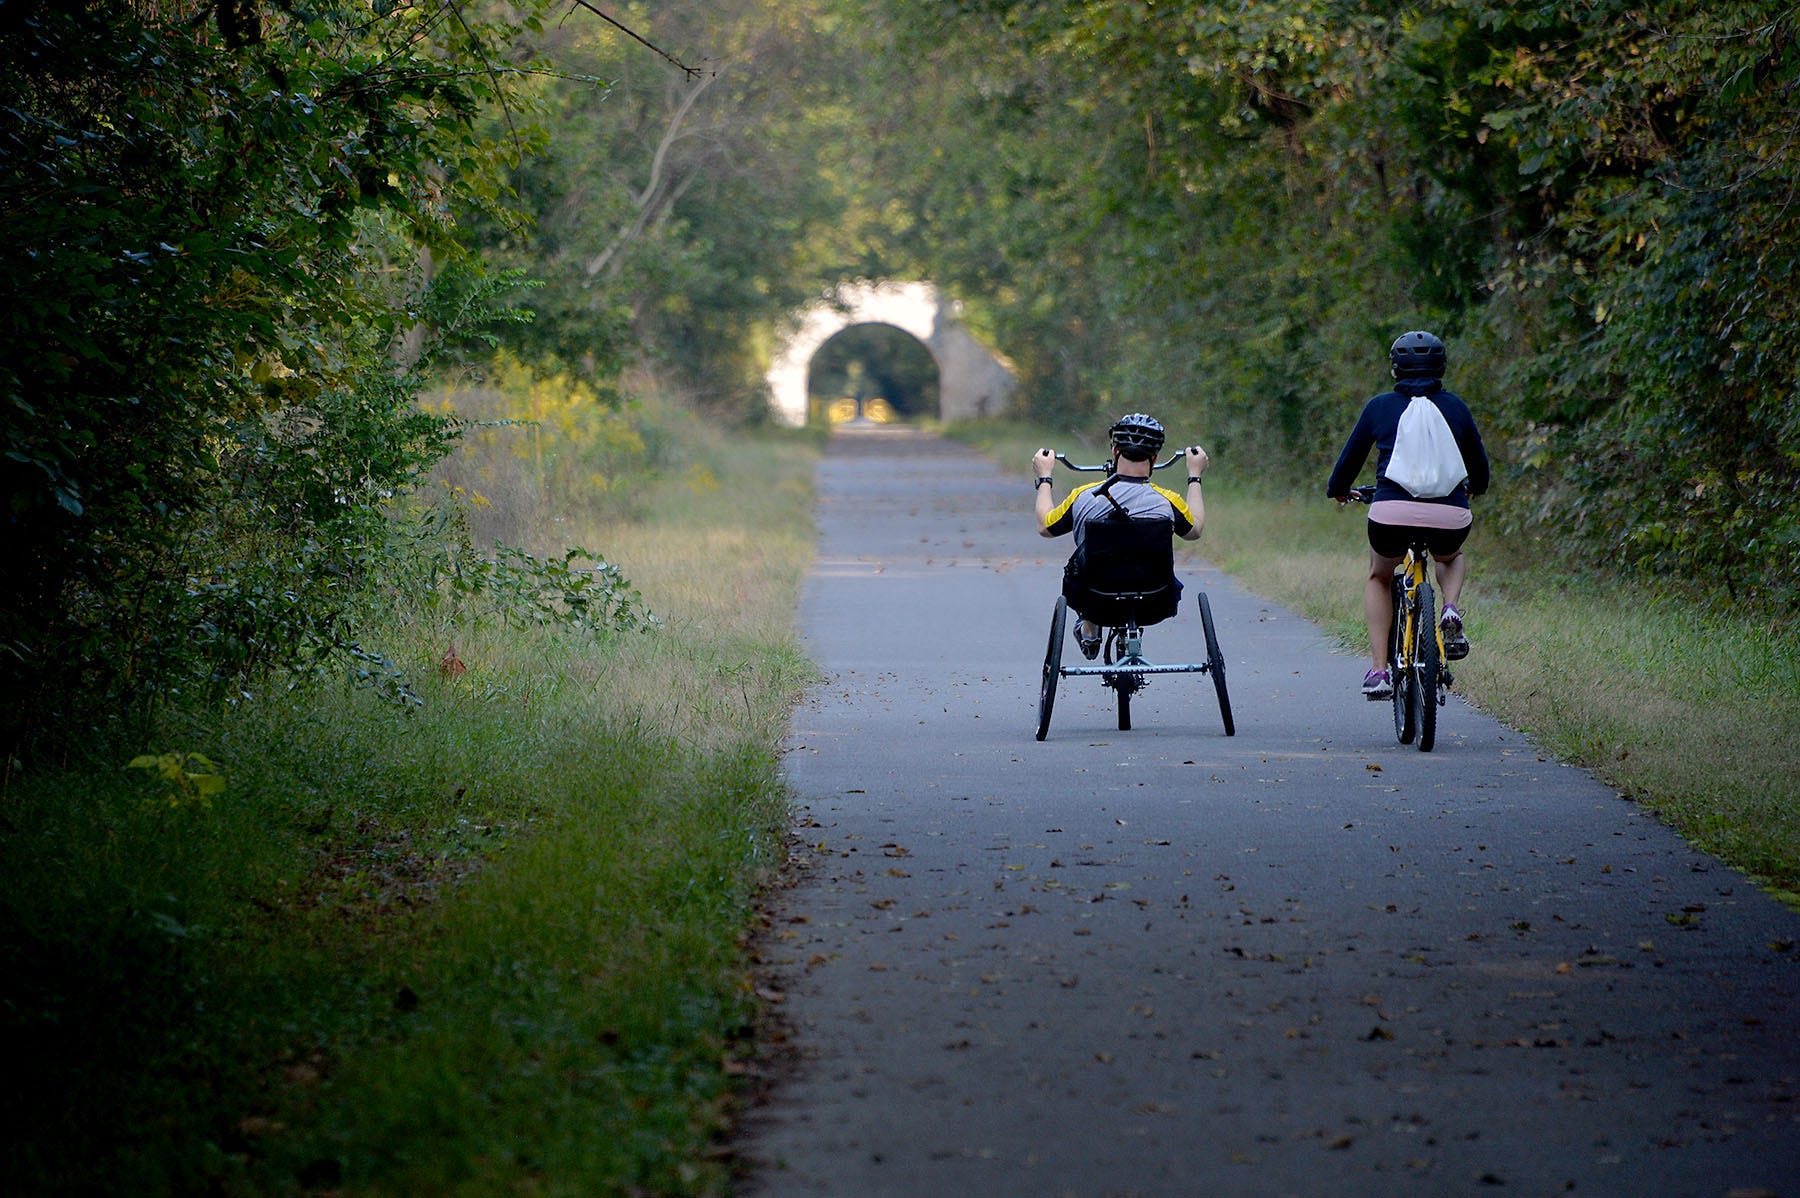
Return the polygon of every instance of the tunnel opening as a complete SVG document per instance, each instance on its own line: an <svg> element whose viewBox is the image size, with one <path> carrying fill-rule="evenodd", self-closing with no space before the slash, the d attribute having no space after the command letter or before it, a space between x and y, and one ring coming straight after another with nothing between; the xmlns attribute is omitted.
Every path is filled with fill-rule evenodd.
<svg viewBox="0 0 1800 1198"><path fill-rule="evenodd" d="M938 412L941 380L939 364L929 348L906 330L882 322L850 325L821 344L808 365L807 388L810 420L836 424L860 420L875 423L903 422L933 415Z"/></svg>

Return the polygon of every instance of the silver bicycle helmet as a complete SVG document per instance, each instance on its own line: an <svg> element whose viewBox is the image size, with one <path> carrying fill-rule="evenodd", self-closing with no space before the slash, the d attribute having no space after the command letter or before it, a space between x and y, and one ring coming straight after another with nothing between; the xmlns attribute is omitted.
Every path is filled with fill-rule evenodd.
<svg viewBox="0 0 1800 1198"><path fill-rule="evenodd" d="M1124 458L1134 461L1153 459L1163 446L1165 439L1164 427L1155 419L1140 412L1122 416L1110 429L1110 440Z"/></svg>

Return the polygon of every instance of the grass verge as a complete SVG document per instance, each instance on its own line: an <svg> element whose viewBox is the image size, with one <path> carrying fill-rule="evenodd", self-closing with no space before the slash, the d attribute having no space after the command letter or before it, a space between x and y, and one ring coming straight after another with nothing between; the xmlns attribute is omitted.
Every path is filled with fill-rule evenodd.
<svg viewBox="0 0 1800 1198"><path fill-rule="evenodd" d="M712 1154L755 1010L740 943L757 883L779 863L785 811L775 752L790 706L811 674L793 639L792 614L811 548L812 442L774 435L736 442L692 426L680 431L693 462L646 486L638 517L565 510L554 540L603 547L665 623L661 631L599 638L459 625L429 611L396 610L392 643L404 646L425 706L405 712L361 690L323 686L211 710L173 711L140 742L14 773L0 808L0 1017L15 1048L0 1109L12 1185L31 1193L721 1193L729 1186L728 1163ZM213 795L126 766L131 755L202 753L226 783Z"/></svg>
<svg viewBox="0 0 1800 1198"><path fill-rule="evenodd" d="M1493 543L1477 517L1464 610L1475 651L1456 671L1458 694L1533 738L1548 753L1583 767L1651 809L1695 845L1749 874L1790 905L1800 906L1800 628L1720 612L1637 585L1532 569L1528 550ZM1361 606L1367 556L1363 517L1324 500L1321 487L1299 494L1278 492L1217 461L1205 488L1208 524L1198 549L1253 590L1298 611L1359 652L1368 644ZM995 457L1003 469L1028 477L1030 454L1042 443L1099 461L1100 442L1073 446L1028 426L995 424L947 430ZM1346 670L1346 689L1359 680L1361 666Z"/></svg>

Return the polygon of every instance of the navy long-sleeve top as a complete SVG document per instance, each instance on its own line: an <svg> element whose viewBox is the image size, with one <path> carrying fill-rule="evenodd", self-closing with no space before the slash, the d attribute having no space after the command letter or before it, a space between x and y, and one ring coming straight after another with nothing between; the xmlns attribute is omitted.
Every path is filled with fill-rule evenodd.
<svg viewBox="0 0 1800 1198"><path fill-rule="evenodd" d="M1327 496L1338 499L1348 494L1373 447L1378 451L1375 500L1412 500L1468 507L1470 496L1485 493L1490 483L1490 467L1481 436L1466 402L1443 387L1440 380L1398 380L1395 389L1375 396L1367 402L1334 467L1326 487ZM1414 395L1425 395L1440 409L1455 437L1468 472L1468 482L1444 498L1420 500L1386 477L1386 468L1393 452L1400 418Z"/></svg>

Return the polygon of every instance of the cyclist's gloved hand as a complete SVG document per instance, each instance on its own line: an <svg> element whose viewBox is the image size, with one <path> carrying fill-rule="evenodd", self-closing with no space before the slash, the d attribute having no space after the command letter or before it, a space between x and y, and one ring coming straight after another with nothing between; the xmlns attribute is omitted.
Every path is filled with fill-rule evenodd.
<svg viewBox="0 0 1800 1198"><path fill-rule="evenodd" d="M1209 456L1203 448L1197 445L1193 445L1186 448L1185 454L1188 476L1197 477L1203 475L1209 464L1210 460Z"/></svg>

